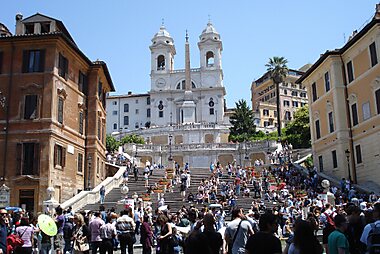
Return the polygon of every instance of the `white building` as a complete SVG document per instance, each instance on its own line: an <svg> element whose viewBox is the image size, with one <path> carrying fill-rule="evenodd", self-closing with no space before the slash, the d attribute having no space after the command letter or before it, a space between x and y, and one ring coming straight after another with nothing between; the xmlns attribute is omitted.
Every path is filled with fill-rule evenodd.
<svg viewBox="0 0 380 254"><path fill-rule="evenodd" d="M219 125L228 125L229 121L224 117L225 104L224 97L226 93L223 83L223 75L221 59L222 45L219 35L210 21L199 37L198 47L200 51L200 68L190 68L189 44L187 36L185 45L186 51L186 69L174 70L174 57L176 53L174 41L163 25L152 39L151 49L151 90L146 94L133 94L107 97L107 133L118 132L124 132L143 128L149 125L153 128L172 125L191 124L204 124L215 123Z"/></svg>
<svg viewBox="0 0 380 254"><path fill-rule="evenodd" d="M150 98L149 94L133 94L130 92L126 95L121 95L109 96L106 101L107 115L107 133L109 134L117 132L122 132L120 133L128 132L132 130L143 128L150 124L150 117L151 113L150 102Z"/></svg>

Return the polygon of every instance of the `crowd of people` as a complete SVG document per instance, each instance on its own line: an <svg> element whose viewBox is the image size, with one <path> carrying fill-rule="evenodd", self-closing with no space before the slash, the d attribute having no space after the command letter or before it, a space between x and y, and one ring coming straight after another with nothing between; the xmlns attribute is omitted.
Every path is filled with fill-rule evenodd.
<svg viewBox="0 0 380 254"><path fill-rule="evenodd" d="M191 182L192 177L189 164L185 164L182 170L177 162L171 181L167 184L171 189L178 188L184 205L179 210L172 210L170 205L165 205L163 194L154 205L135 198L134 210L129 206L117 214L115 209L106 210L101 204L99 211L84 211L76 213L56 207L54 217L58 230L55 236L46 235L40 228L35 217L27 213L10 213L4 209L0 211L0 248L3 253L48 253L53 250L57 253L111 253L120 248L122 254L133 253L138 239L144 254L157 253L164 254L185 253L224 254L287 253L291 254L322 253L380 253L380 203L375 193L358 192L347 179L342 179L339 185L328 188L329 198L315 169L311 169L306 173L299 168L287 163L273 164L267 167L260 164L261 169L243 168L234 161L224 167L218 162L210 164L209 176L197 183ZM155 169L154 165L147 164L143 172L148 194L152 191L147 180ZM237 204L239 199L250 200L250 208L245 210ZM136 182L138 174L131 165L126 171L124 178L127 182L129 174L134 174ZM197 185L197 193L185 193L191 185ZM15 235L22 240L22 244L18 245L12 242Z"/></svg>

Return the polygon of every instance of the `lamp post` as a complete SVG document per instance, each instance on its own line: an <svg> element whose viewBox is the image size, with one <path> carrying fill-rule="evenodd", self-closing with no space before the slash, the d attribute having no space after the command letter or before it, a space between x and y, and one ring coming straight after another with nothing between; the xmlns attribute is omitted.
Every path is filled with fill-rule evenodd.
<svg viewBox="0 0 380 254"><path fill-rule="evenodd" d="M160 163L159 167L161 170L162 162L162 146L160 146L159 155L160 153Z"/></svg>
<svg viewBox="0 0 380 254"><path fill-rule="evenodd" d="M348 173L349 180L351 184L351 178L350 163L350 153L349 149L346 149L345 152L346 157L347 161Z"/></svg>
<svg viewBox="0 0 380 254"><path fill-rule="evenodd" d="M0 90L0 107L5 108L6 104L6 98Z"/></svg>
<svg viewBox="0 0 380 254"><path fill-rule="evenodd" d="M90 190L91 188L91 171L92 161L92 157L90 154L87 159L88 163L87 181L87 190Z"/></svg>
<svg viewBox="0 0 380 254"><path fill-rule="evenodd" d="M267 131L265 132L266 136L267 148L267 154L268 160L270 160L269 153L269 131Z"/></svg>
<svg viewBox="0 0 380 254"><path fill-rule="evenodd" d="M173 160L172 155L172 138L173 138L172 134L169 134L169 156L168 160L171 161Z"/></svg>
<svg viewBox="0 0 380 254"><path fill-rule="evenodd" d="M122 139L122 134L123 128L120 127L119 130L119 141L123 140Z"/></svg>
<svg viewBox="0 0 380 254"><path fill-rule="evenodd" d="M2 174L0 181L5 181L5 174L7 166L7 160L6 158L7 152L8 134L7 136L8 129L6 126L4 129L6 132L4 147L4 158ZM4 94L0 91L0 107L4 109L6 109L6 98ZM8 127L8 123L7 121L7 125Z"/></svg>

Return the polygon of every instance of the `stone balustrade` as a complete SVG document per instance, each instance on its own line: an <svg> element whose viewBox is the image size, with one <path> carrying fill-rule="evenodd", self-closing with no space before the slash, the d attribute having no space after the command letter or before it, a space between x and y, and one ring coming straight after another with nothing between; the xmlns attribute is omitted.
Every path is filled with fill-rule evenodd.
<svg viewBox="0 0 380 254"><path fill-rule="evenodd" d="M246 149L249 150L264 150L268 148L272 150L277 147L277 142L273 140L263 141L258 141L243 143L208 143L178 144L171 144L171 151L184 151L205 150L232 150L234 151ZM137 144L138 145L132 144L125 144L125 150L130 151L136 150L140 152L153 152L168 151L170 147L169 145Z"/></svg>
<svg viewBox="0 0 380 254"><path fill-rule="evenodd" d="M94 204L100 201L100 189L102 185L104 185L106 194L110 192L113 188L119 187L123 180L123 174L126 169L126 167L120 167L119 169L114 176L110 177L108 177L101 183L90 191L83 191L61 204L62 209L66 209L71 206L74 212L79 210L84 207L88 204ZM111 164L109 165L116 166L112 164ZM108 164L110 163L105 163Z"/></svg>

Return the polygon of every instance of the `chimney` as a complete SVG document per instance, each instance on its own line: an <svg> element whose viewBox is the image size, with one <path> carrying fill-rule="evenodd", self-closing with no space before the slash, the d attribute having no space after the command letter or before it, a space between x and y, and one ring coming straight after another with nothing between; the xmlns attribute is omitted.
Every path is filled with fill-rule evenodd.
<svg viewBox="0 0 380 254"><path fill-rule="evenodd" d="M375 19L380 19L380 3L378 4L376 4L376 8Z"/></svg>
<svg viewBox="0 0 380 254"><path fill-rule="evenodd" d="M23 15L21 13L17 13L15 17L16 21L16 29L15 34L18 35L24 34L23 33L23 22L22 24Z"/></svg>

